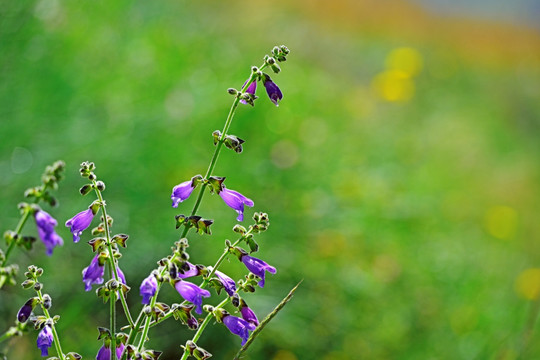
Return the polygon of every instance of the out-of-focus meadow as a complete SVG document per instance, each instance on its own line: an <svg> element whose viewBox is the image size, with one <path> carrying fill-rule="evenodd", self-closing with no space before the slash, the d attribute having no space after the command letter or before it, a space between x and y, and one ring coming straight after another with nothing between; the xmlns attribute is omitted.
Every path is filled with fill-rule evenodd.
<svg viewBox="0 0 540 360"><path fill-rule="evenodd" d="M19 217L16 207L25 189L36 184L45 165L62 158L67 164L66 177L57 193L61 206L51 211L58 219L65 244L48 259L41 243L28 255L18 251L12 259L23 265L34 263L45 268L45 291L53 297L53 313L62 315L58 327L64 349L93 359L99 347L97 326L108 326L108 306L101 306L93 292L85 293L79 273L92 259L88 233L75 245L63 223L92 201L77 194L83 182L77 167L84 159L96 162L98 176L108 184L104 194L117 231L131 234L121 264L130 285L129 303L141 303L137 287L180 235L174 227L174 215L191 209L193 198L180 205L180 211L170 208L171 187L205 171L213 150L211 132L221 128L232 100L225 89L242 85L249 72L274 45L286 44L292 51L280 74L272 76L285 95L277 109L260 89L255 107L239 107L230 132L246 140L244 153L222 152L215 174L227 176L227 185L256 201L252 211L268 211L272 223L268 232L260 236L260 256L279 269L256 294L245 297L261 318L300 280L304 280L292 301L268 326L248 353L248 358L280 360L313 359L518 359L540 359L540 334L534 331L540 283L540 30L468 16L435 14L419 6L400 1L300 1L246 2L1 0L0 21L0 227L13 230ZM215 219L212 237L192 235L190 251L193 262L211 264L220 255L224 239L234 237L235 214L217 196L206 196L200 214ZM149 347L164 351L163 359L177 359L190 332L171 319L163 327L152 329ZM232 358L241 341L219 324L209 329L198 343L221 359ZM30 293L17 287L0 290L0 331L5 331ZM9 359L39 359L33 332L10 342ZM243 268L234 258L223 267L230 275L242 276ZM179 302L179 295L168 285L162 293L165 302ZM36 234L31 221L25 232Z"/></svg>

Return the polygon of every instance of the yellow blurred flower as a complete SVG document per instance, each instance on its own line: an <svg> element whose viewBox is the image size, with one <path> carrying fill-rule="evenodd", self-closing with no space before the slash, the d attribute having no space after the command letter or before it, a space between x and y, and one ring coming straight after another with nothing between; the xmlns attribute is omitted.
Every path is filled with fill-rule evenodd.
<svg viewBox="0 0 540 360"><path fill-rule="evenodd" d="M408 73L400 70L387 70L376 75L372 82L372 88L379 97L390 102L404 102L410 100L414 94L415 88L414 83Z"/></svg>
<svg viewBox="0 0 540 360"><path fill-rule="evenodd" d="M410 47L400 47L390 52L386 59L386 65L387 69L392 70L400 71L406 73L409 77L413 77L418 74L421 70L423 66L423 60L421 54L416 50Z"/></svg>
<svg viewBox="0 0 540 360"><path fill-rule="evenodd" d="M518 295L528 300L535 300L539 298L540 292L540 268L530 268L521 272L517 278L515 284L515 289Z"/></svg>
<svg viewBox="0 0 540 360"><path fill-rule="evenodd" d="M484 219L484 224L486 229L489 234L499 239L507 240L513 237L516 231L518 220L518 215L516 210L510 207L500 205L491 207L487 210Z"/></svg>

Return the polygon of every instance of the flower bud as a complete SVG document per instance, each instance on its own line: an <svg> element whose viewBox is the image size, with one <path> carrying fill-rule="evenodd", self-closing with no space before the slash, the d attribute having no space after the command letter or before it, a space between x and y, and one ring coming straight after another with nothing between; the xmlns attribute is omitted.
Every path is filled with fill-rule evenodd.
<svg viewBox="0 0 540 360"><path fill-rule="evenodd" d="M21 323L25 323L28 319L30 316L34 308L37 303L37 298L30 298L19 310L17 316L17 320Z"/></svg>
<svg viewBox="0 0 540 360"><path fill-rule="evenodd" d="M33 285L34 287L35 281L31 279L28 279L24 281L21 285L24 289L28 289L32 287Z"/></svg>
<svg viewBox="0 0 540 360"><path fill-rule="evenodd" d="M236 293L235 292L231 298L231 302L234 307L238 307L240 304L240 299L238 294Z"/></svg>
<svg viewBox="0 0 540 360"><path fill-rule="evenodd" d="M50 309L52 305L52 300L50 296L51 295L46 294L44 295L43 296L43 305L46 310Z"/></svg>
<svg viewBox="0 0 540 360"><path fill-rule="evenodd" d="M92 191L93 187L93 185L89 184L84 184L79 190L80 194L84 196L85 195Z"/></svg>
<svg viewBox="0 0 540 360"><path fill-rule="evenodd" d="M230 88L226 91L231 95L237 95L238 91L237 90L233 88Z"/></svg>
<svg viewBox="0 0 540 360"><path fill-rule="evenodd" d="M233 227L233 231L241 234L242 235L246 233L247 232L246 228L241 225L237 224Z"/></svg>
<svg viewBox="0 0 540 360"><path fill-rule="evenodd" d="M212 355L212 354L200 347L196 347L196 348L193 352L193 356L198 360L205 360L213 356Z"/></svg>
<svg viewBox="0 0 540 360"><path fill-rule="evenodd" d="M70 353L66 354L66 360L81 360L82 358L83 357L79 354L74 352L68 352Z"/></svg>
<svg viewBox="0 0 540 360"><path fill-rule="evenodd" d="M275 63L271 65L270 66L274 73L278 74L281 70L280 66L276 63Z"/></svg>
<svg viewBox="0 0 540 360"><path fill-rule="evenodd" d="M221 137L221 132L219 130L215 130L212 134L213 138L213 142L215 146L219 141L219 140Z"/></svg>
<svg viewBox="0 0 540 360"><path fill-rule="evenodd" d="M96 184L97 189L100 191L104 191L105 189L105 183L102 181L97 181Z"/></svg>
<svg viewBox="0 0 540 360"><path fill-rule="evenodd" d="M193 351L197 348L196 344L193 341L189 340L188 340L185 345L186 346L182 346L182 348L186 349L190 355L193 355Z"/></svg>

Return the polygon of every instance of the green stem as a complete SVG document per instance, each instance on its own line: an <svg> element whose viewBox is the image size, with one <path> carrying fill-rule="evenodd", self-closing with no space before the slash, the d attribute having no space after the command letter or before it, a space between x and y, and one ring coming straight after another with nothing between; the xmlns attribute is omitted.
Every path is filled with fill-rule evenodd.
<svg viewBox="0 0 540 360"><path fill-rule="evenodd" d="M6 331L1 337L0 335L0 343L6 340L12 336L9 331L10 330Z"/></svg>
<svg viewBox="0 0 540 360"><path fill-rule="evenodd" d="M58 356L61 360L65 360L65 359L61 346L58 334L57 333L54 322L51 317L48 311L43 304L43 297L41 291L42 290L37 290L36 292L40 301L41 307L43 311L43 312L47 319L51 320L51 330L52 330L55 348Z"/></svg>
<svg viewBox="0 0 540 360"><path fill-rule="evenodd" d="M32 211L31 207L26 207L25 210L20 219L15 230L16 236L20 235L22 230ZM9 245L5 253L5 256L3 260L0 265L1 268L5 266L12 251L16 245L16 239L13 239ZM0 277L0 288L2 288L7 278L5 275Z"/></svg>
<svg viewBox="0 0 540 360"><path fill-rule="evenodd" d="M97 185L95 180L93 180L93 183L96 194L101 204L102 213L104 218L104 225L109 255L108 259L110 267L112 270L111 275L111 279L114 275L114 279L118 282L121 283L118 273L117 267L113 255L113 251L110 234L110 229L108 224L107 217L106 206L102 196L101 191L97 189ZM120 300L126 316L128 322L131 327L134 327L135 325L132 318L125 298L125 294L120 289Z"/></svg>
<svg viewBox="0 0 540 360"><path fill-rule="evenodd" d="M126 344L132 344L137 334L139 333L141 325L145 317L144 318L142 310L139 314L138 318L137 318L135 326L131 328ZM124 350L122 357L122 360L127 360L127 352L125 347Z"/></svg>
<svg viewBox="0 0 540 360"><path fill-rule="evenodd" d="M224 142L225 137L232 123L236 109L240 101L240 97L236 96L235 97L228 114L222 132L215 149L212 158L208 167L204 178L208 179L214 170ZM202 186L195 203L191 212L191 216L195 215L202 201L206 187L209 185L205 182ZM146 336L150 328L151 318L147 317L143 330L143 336L141 338L138 348L141 349L145 341ZM252 73L249 79L242 88L240 92L245 92L248 87L258 74L252 72ZM154 295L152 298L150 307L154 306L162 284L158 282L158 286ZM189 227L185 227L180 238L185 238L190 229ZM159 275L163 276L167 270L164 267ZM263 70L267 65L265 62L258 70ZM172 256L171 261L175 261L176 255ZM202 282L206 286L207 282L206 280Z"/></svg>
<svg viewBox="0 0 540 360"><path fill-rule="evenodd" d="M111 342L111 360L116 360L116 304L116 291L113 291L111 294L109 301L110 301L110 322ZM113 275L113 271L111 267L109 267L109 269L111 279Z"/></svg>
<svg viewBox="0 0 540 360"><path fill-rule="evenodd" d="M17 225L15 232L18 235L20 235L23 228L26 222L27 221L32 210L30 207L26 207L24 212ZM16 244L16 240L13 240L10 244L7 250L6 249L5 257L0 266L1 267L5 266L9 257L9 256Z"/></svg>
<svg viewBox="0 0 540 360"><path fill-rule="evenodd" d="M144 345L150 327L151 317L147 316L145 323L137 349L137 351L141 351ZM154 295L151 299L150 305L150 309L153 309L156 303L157 297Z"/></svg>
<svg viewBox="0 0 540 360"><path fill-rule="evenodd" d="M196 343L204 331L206 327L213 317L213 316L212 312L211 312L207 314L207 315L201 324L200 324L198 329L192 339L193 342ZM225 299L219 304L214 308L217 309L224 307L230 300L228 296L226 299ZM185 347L181 360L185 360L189 357L189 353Z"/></svg>

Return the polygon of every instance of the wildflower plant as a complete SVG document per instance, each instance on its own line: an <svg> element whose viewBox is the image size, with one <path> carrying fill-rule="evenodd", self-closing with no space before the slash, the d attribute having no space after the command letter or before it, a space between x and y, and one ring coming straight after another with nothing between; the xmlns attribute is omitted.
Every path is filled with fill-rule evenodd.
<svg viewBox="0 0 540 360"><path fill-rule="evenodd" d="M294 290L261 322L247 303L244 295L262 290L268 274L276 274L276 268L265 261L251 255L260 249L255 236L267 230L270 223L268 213L254 212L252 225L245 226L238 224L233 227L236 241L225 240L222 254L212 265L195 264L196 254L189 254L190 232L210 236L214 221L198 214L205 193L218 194L226 206L235 211L238 223L244 221L246 207L255 207L255 202L248 196L250 189L233 190L226 186L226 177L213 173L223 147L242 154L245 140L228 132L239 104L255 106L257 85L261 81L271 102L277 106L283 98L281 90L264 70L270 69L277 74L281 71L279 63L286 61L289 50L284 46L275 46L260 67L254 66L240 89L229 88L233 101L222 130L213 131L214 154L204 175L198 174L173 186L171 195L172 207L182 209L182 202L192 196L197 196L192 210L175 215L176 229L180 230L179 240L175 241L171 253L157 261L157 267L148 269L148 274L141 284L130 284L121 269L122 249L127 246L128 234L113 232L113 219L108 212L104 195L106 188L104 181L98 178L95 164L89 161L81 163L80 174L87 181L79 190L80 194L89 198L87 209L78 209L76 214L65 222L75 243L87 238L92 253L88 256L89 265L78 264L82 273L82 287L87 291L95 289L95 295L109 306L110 320L106 327L99 323L95 358L99 360L114 359L159 359L161 352L147 347L148 341L152 335L151 329L169 319L174 319L195 333L184 342L182 360L189 358L206 359L212 356L211 352L196 345L207 327L213 320L241 339L238 357L291 297ZM35 204L22 203L20 207L22 216L16 230L5 232L9 250L0 253L1 267L0 287L5 283L15 283L16 267L6 266L6 261L15 245L30 247L34 239L20 234L29 215L34 215L39 236L45 246L47 255L52 255L54 248L64 243L56 231L57 221L47 212L36 204L43 200L54 206L56 202L48 190L56 188L64 163L58 162L47 169L42 186L28 190L26 196L35 199ZM52 297L42 293L43 285L39 279L44 269L30 264L22 286L36 293L21 306L16 316L15 326L8 330L0 341L22 332L30 322L38 332L36 344L42 356L48 356L51 347L56 351L55 359L80 359L81 355L75 352L64 353L55 325L60 317L51 315ZM245 278L235 280L219 269L226 258L238 258L238 266L246 271ZM162 287L168 283L178 294L179 303L167 304L158 300ZM126 295L134 287L139 289L140 304L129 304ZM117 313L120 309L128 323L121 327L117 326ZM34 314L39 308L41 315ZM203 320L197 318L205 313Z"/></svg>

